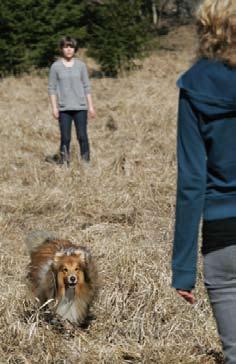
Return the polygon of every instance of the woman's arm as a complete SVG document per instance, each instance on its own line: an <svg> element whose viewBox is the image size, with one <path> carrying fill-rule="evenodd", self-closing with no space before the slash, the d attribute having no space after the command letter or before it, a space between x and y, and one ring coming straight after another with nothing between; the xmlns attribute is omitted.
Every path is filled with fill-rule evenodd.
<svg viewBox="0 0 236 364"><path fill-rule="evenodd" d="M59 118L59 112L57 104L57 99L56 95L49 95L49 99L52 109L52 113L54 118L57 119Z"/></svg>
<svg viewBox="0 0 236 364"><path fill-rule="evenodd" d="M81 78L83 85L86 97L87 97L88 107L88 111L91 117L95 117L95 112L94 108L91 94L91 90L89 78L86 65L84 63L82 69L81 74Z"/></svg>
<svg viewBox="0 0 236 364"><path fill-rule="evenodd" d="M197 257L198 251L198 233L201 216L204 204L206 183L206 158L205 147L200 130L198 117L194 110L188 97L182 89L180 93L178 123L177 148L178 170L177 192L176 205L176 215L172 265L173 275L172 286L178 290L180 295L190 302L192 297L184 293L190 293L195 286Z"/></svg>
<svg viewBox="0 0 236 364"><path fill-rule="evenodd" d="M94 110L92 98L91 94L87 94L88 108L89 114L93 119L96 115L95 110Z"/></svg>
<svg viewBox="0 0 236 364"><path fill-rule="evenodd" d="M59 114L57 102L57 76L56 71L54 65L52 65L50 69L49 75L48 86L48 90L50 105L51 103L53 117L58 120Z"/></svg>

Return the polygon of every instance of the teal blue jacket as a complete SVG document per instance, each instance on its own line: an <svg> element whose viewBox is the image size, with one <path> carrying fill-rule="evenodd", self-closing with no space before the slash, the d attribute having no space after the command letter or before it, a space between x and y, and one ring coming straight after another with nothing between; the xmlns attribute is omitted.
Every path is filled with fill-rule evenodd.
<svg viewBox="0 0 236 364"><path fill-rule="evenodd" d="M173 275L172 286L178 289L191 290L195 287L198 249L198 234L201 217L205 220L213 220L236 217L236 68L231 68L221 62L202 59L195 64L179 79L177 84L180 90L178 120L177 145L178 174L177 181L176 215L172 264Z"/></svg>

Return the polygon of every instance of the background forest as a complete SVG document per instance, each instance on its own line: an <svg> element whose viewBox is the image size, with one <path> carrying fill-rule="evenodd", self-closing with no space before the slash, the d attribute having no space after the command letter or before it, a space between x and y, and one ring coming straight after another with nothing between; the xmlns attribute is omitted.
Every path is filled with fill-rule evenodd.
<svg viewBox="0 0 236 364"><path fill-rule="evenodd" d="M79 42L80 47L88 47L89 54L95 58L101 66L101 70L106 74L116 76L121 67L130 68L134 59L142 55L149 45L148 40L157 35L162 26L161 19L167 15L178 20L189 18L197 1L183 0L66 0L1 0L0 7L0 47L1 51L0 64L0 76L4 76L10 73L16 74L36 68L46 67L54 60L57 49L58 41L61 36L68 35L74 36Z"/></svg>

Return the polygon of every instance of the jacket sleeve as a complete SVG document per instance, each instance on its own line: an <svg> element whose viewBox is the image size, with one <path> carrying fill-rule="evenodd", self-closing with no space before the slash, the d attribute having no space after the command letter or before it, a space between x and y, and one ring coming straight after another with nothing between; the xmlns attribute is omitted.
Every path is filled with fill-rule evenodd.
<svg viewBox="0 0 236 364"><path fill-rule="evenodd" d="M91 90L89 78L87 68L85 64L83 64L81 72L81 78L85 92L85 95L87 95L91 93Z"/></svg>
<svg viewBox="0 0 236 364"><path fill-rule="evenodd" d="M48 87L48 94L51 95L57 95L57 73L54 65L52 65L49 72Z"/></svg>
<svg viewBox="0 0 236 364"><path fill-rule="evenodd" d="M204 142L200 130L198 117L192 106L190 101L185 92L181 89L179 100L178 126L177 135L177 159L178 163L177 184L175 226L172 261L172 286L177 289L191 290L195 287L197 258L198 250L198 233L200 221L204 203L206 183L206 155Z"/></svg>

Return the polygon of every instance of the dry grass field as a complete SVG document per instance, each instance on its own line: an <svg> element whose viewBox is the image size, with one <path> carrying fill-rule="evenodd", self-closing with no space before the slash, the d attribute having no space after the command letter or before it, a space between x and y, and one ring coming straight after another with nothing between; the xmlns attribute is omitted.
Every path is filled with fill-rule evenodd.
<svg viewBox="0 0 236 364"><path fill-rule="evenodd" d="M27 75L17 79L12 77L0 81L0 242L0 364L8 364L204 364L223 363L220 346L205 290L200 278L196 291L197 302L193 307L182 301L170 287L171 274L170 265L175 199L176 168L175 153L177 97L178 93L175 84L178 75L186 69L192 60L196 43L192 27L173 31L162 43L163 47L144 61L142 69L116 79L92 79L93 95L97 113L96 119L88 121L92 160L90 166L83 166L78 159L78 146L73 129L71 168L67 169L45 162L45 157L58 151L59 135L57 122L52 118L47 97L47 79L36 75ZM53 325L28 292L26 274L29 259L24 242L27 233L33 230L43 230L55 232L57 236L88 245L96 259L100 277L100 287L99 294L91 310L92 318L89 327L77 329Z"/></svg>

